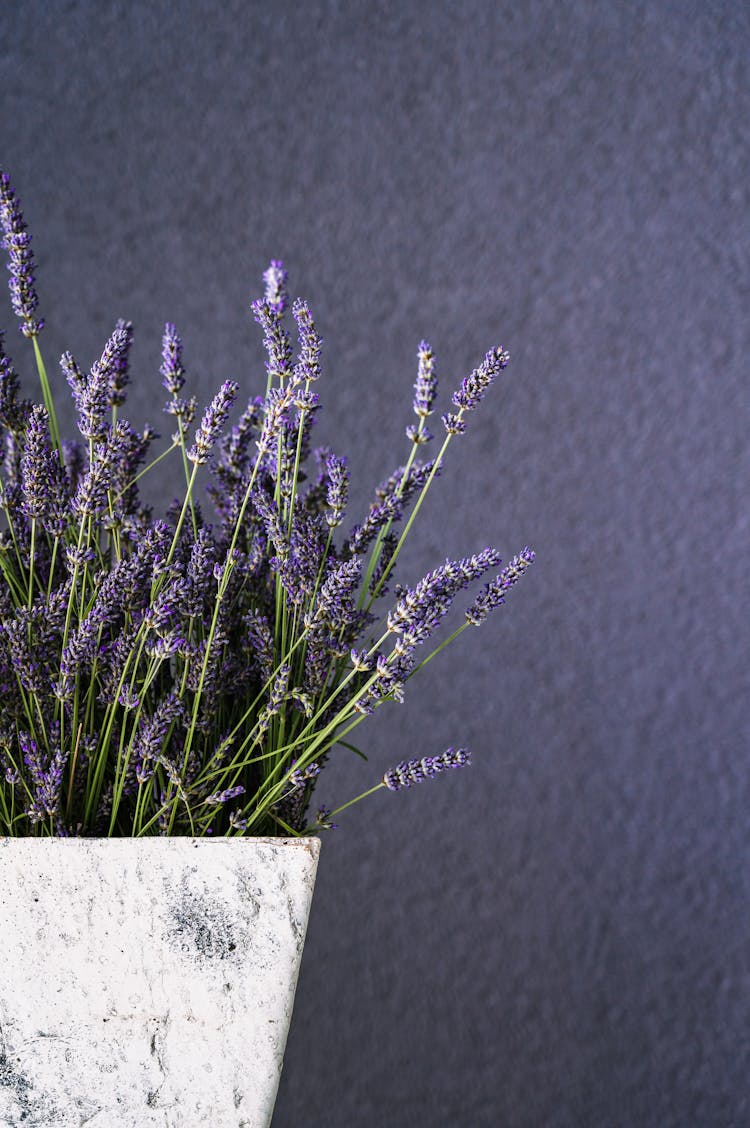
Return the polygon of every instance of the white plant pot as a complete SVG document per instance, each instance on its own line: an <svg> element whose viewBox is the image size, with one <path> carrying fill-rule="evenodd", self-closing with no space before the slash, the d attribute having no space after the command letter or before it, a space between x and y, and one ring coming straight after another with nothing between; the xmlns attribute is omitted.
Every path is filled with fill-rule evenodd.
<svg viewBox="0 0 750 1128"><path fill-rule="evenodd" d="M320 843L318 839L202 839L154 837L142 839L0 839L0 1125L5 1128L265 1128L270 1124L280 1075L315 878Z"/></svg>

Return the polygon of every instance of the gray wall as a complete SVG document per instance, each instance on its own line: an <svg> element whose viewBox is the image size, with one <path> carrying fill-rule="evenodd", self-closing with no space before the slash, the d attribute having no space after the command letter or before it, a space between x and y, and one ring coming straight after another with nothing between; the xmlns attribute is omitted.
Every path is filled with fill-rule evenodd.
<svg viewBox="0 0 750 1128"><path fill-rule="evenodd" d="M34 236L49 366L65 347L90 365L119 315L136 322L134 420L158 419L160 332L170 318L184 335L187 367L204 399L227 377L260 391L263 354L247 306L269 257L285 258L296 291L310 299L326 342L320 438L352 457L354 519L376 483L404 459L417 343L425 335L436 350L444 397L496 342L510 348L512 363L451 455L400 575L409 582L448 555L496 543L505 557L530 542L538 562L493 619L427 668L402 705L388 706L358 731L371 763L341 757L319 791L333 805L370 786L394 760L466 742L475 755L473 767L405 794L382 793L345 813L325 843L275 1125L329 1128L592 1128L623 1126L726 1128L750 1124L750 950L747 726L747 361L750 17L745 3L533 2L116 4L26 0L3 10L1 162L12 174Z"/></svg>

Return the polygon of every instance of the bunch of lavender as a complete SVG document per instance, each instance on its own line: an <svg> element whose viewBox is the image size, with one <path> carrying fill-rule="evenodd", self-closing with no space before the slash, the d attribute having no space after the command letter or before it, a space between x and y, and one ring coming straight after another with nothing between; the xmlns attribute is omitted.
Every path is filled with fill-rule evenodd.
<svg viewBox="0 0 750 1128"><path fill-rule="evenodd" d="M77 409L77 438L61 440L42 353L31 240L8 176L0 172L0 230L9 261L11 305L34 352L44 403L23 400L18 375L0 337L0 424L5 441L0 486L0 694L0 833L7 835L301 835L335 825L327 807L308 815L317 781L335 745L355 750L346 737L385 701L402 701L410 678L464 629L481 623L535 558L526 547L504 567L493 547L439 565L412 586L394 585L389 607L382 606L407 535L442 464L449 445L509 360L503 348L493 348L452 395L452 409L442 416L445 435L436 458L417 457L428 442L437 388L434 356L427 342L420 343L407 460L376 491L368 512L344 533L349 474L344 456L312 445L322 342L306 302L298 298L289 308L286 270L274 260L264 274L265 294L251 305L267 351L265 393L238 405L240 386L227 380L201 413L195 397L186 398L182 343L174 325L164 328L160 373L175 431L161 455L151 457L154 429L136 430L118 414L126 399L133 325L121 319L88 372L66 351L59 364ZM184 501L157 519L138 494L141 477L170 455L181 461L185 480ZM343 809L379 788L397 791L469 762L467 750L450 750L399 764ZM461 625L437 646L433 636L461 593L493 573L468 600ZM209 522L195 498L201 476L216 514Z"/></svg>

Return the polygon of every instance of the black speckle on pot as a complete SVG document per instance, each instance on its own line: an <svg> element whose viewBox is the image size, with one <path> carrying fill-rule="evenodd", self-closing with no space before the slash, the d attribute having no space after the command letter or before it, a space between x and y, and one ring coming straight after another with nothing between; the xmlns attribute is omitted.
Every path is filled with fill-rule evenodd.
<svg viewBox="0 0 750 1128"><path fill-rule="evenodd" d="M9 1054L6 1045L0 1046L0 1089L12 1093L17 1103L18 1121L4 1121L3 1124L9 1128L14 1128L15 1124L23 1124L31 1128L51 1128L60 1122L60 1115L50 1108L49 1099L34 1092L34 1086L19 1066L20 1059Z"/></svg>
<svg viewBox="0 0 750 1128"><path fill-rule="evenodd" d="M167 935L171 943L184 953L209 961L231 959L242 951L247 943L247 927L228 906L205 889L195 888L195 882L185 874L178 888L167 889L168 921Z"/></svg>
<svg viewBox="0 0 750 1128"><path fill-rule="evenodd" d="M29 1109L29 1101L28 1094L32 1087L25 1075L15 1066L4 1048L0 1052L0 1087L7 1090L11 1090L22 1105Z"/></svg>

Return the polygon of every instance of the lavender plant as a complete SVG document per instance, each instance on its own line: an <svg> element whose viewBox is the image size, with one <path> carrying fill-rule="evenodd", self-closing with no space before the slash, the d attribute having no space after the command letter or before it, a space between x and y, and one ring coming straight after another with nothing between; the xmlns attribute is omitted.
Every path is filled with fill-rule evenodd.
<svg viewBox="0 0 750 1128"><path fill-rule="evenodd" d="M394 792L470 762L465 748L403 762L387 770L375 786L337 809L310 812L317 781L335 747L354 748L346 738L368 715L388 701L402 701L409 680L465 628L480 625L532 563L535 554L526 547L503 568L495 548L443 562L412 586L394 585L389 608L382 604L410 529L456 435L509 360L506 351L495 347L452 394L452 409L442 416L445 435L436 457L424 461L417 452L434 439L426 423L433 414L437 388L434 356L428 342L420 342L407 461L378 487L368 512L342 536L349 480L346 458L327 448L312 449L322 342L306 301L291 304L297 344L289 333L287 271L275 260L264 273L265 294L251 305L267 351L265 395L249 398L233 424L228 422L241 394L238 383L225 381L199 418L196 398L182 397L186 378L180 338L174 325L164 325L160 372L175 430L162 454L151 456L154 429L138 431L118 415L126 400L133 325L121 319L88 373L69 352L61 356L60 370L74 397L79 437L62 440L41 348L31 240L8 175L0 172L0 225L8 262L12 308L34 350L43 403L21 399L20 380L0 338L0 419L4 440L0 495L4 523L0 533L0 826L4 835L303 835L331 827L333 815L382 787ZM141 479L169 455L182 460L185 498L160 519L138 494ZM461 625L437 646L434 635L459 594L493 574L468 604ZM207 522L195 494L202 475L216 516Z"/></svg>

